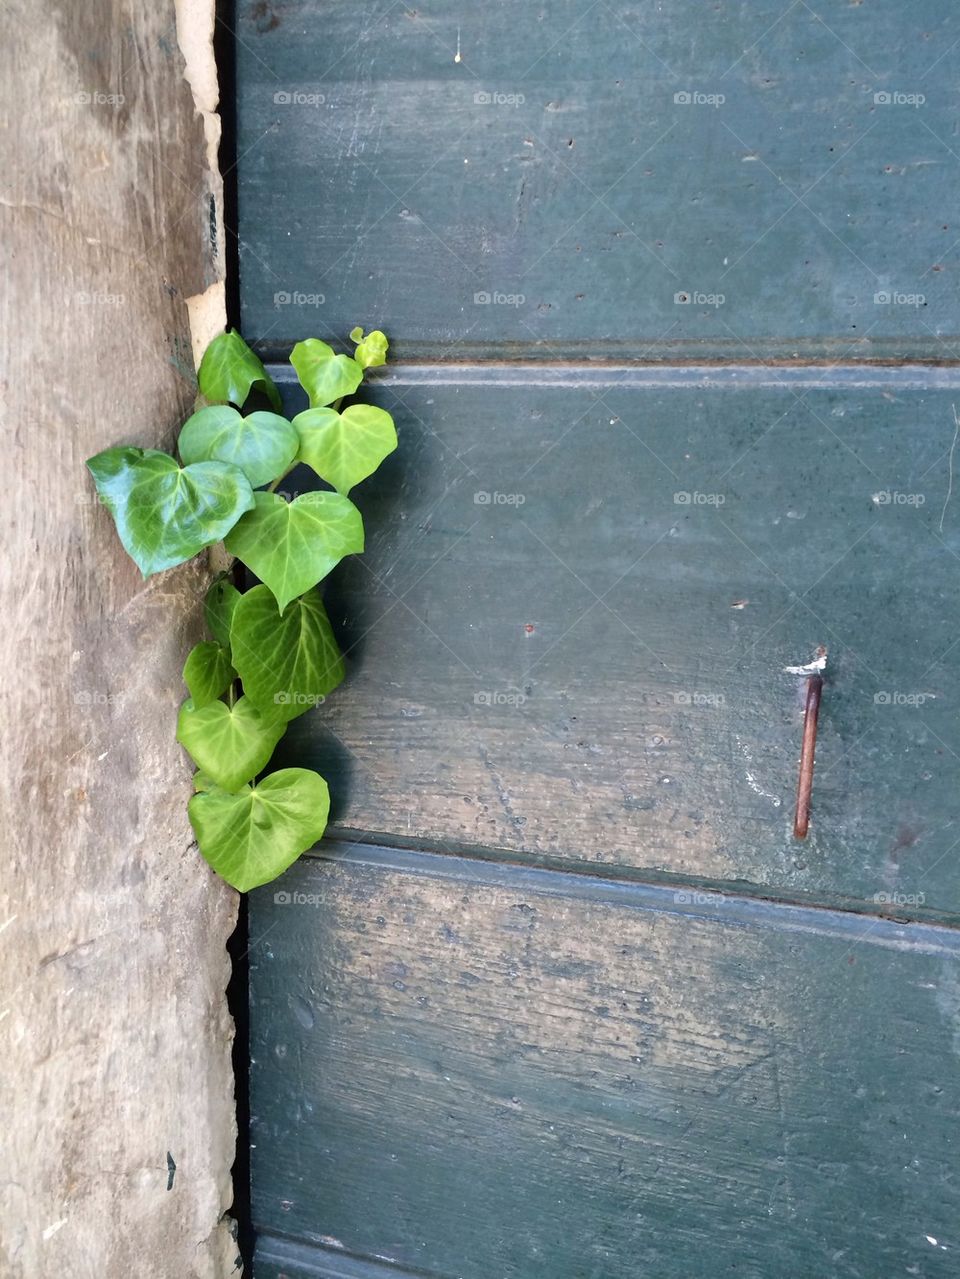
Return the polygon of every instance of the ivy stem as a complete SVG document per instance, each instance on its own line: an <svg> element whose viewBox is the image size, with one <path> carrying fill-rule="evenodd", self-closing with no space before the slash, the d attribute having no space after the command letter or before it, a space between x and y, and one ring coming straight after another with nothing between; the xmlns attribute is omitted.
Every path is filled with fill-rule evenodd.
<svg viewBox="0 0 960 1279"><path fill-rule="evenodd" d="M267 487L267 492L275 492L278 487L291 473L297 464L296 459L293 465ZM344 397L340 397L333 404L329 406L334 412L339 412Z"/></svg>

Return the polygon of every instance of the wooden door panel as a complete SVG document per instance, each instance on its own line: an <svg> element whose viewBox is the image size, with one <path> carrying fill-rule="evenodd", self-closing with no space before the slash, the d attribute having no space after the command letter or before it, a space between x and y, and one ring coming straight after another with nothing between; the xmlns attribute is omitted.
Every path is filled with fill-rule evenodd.
<svg viewBox="0 0 960 1279"><path fill-rule="evenodd" d="M816 375L755 373L659 386L625 369L542 385L524 370L405 371L379 382L374 396L396 416L402 445L378 475L355 492L369 528L366 553L337 570L327 601L348 657L348 680L324 707L294 722L275 762L316 765L331 781L336 829L445 849L466 848L697 879L742 881L757 891L856 899L872 908L890 901L906 914L957 911L956 788L960 735L955 693L960 661L960 524L949 486L955 388L919 389L907 373L877 371L853 385L824 387ZM829 678L823 701L810 838L802 844L791 835L802 721L798 680L782 670L809 660L820 643L829 646Z"/></svg>
<svg viewBox="0 0 960 1279"><path fill-rule="evenodd" d="M468 12L439 0L407 6L382 0L288 0L240 6L238 34L241 255L244 329L277 350L320 331L341 337L359 320L388 330L400 355L537 353L547 358L619 355L652 359L955 358L958 352L956 286L960 227L955 218L954 94L945 85L942 59L960 38L960 12L935 0L832 6L828 17L782 0L642 5L616 0L487 5Z"/></svg>
<svg viewBox="0 0 960 1279"><path fill-rule="evenodd" d="M498 868L451 858L363 850L361 858L306 859L254 898L261 941L254 949L253 1121L255 1209L267 1276L453 1275L468 1279L529 1279L530 1275L678 1278L700 1273L847 1279L914 1273L947 1276L960 1201L954 1171L960 1085L954 1065L959 1001L956 933L737 899L591 881L561 873Z"/></svg>
<svg viewBox="0 0 960 1279"><path fill-rule="evenodd" d="M242 327L278 375L290 411L305 404L285 362L293 341L315 335L340 344L357 322L387 330L395 360L371 381L370 398L395 414L401 447L354 495L367 523L367 553L344 561L324 588L349 675L325 706L294 722L272 765L316 766L331 783L333 838L251 899L251 1071L257 1279L531 1279L687 1279L691 1274L848 1279L951 1274L956 1192L958 867L957 770L960 765L957 451L958 354L955 94L947 83L960 13L933 0L813 7L785 0L460 6L272 0L237 7L239 205ZM808 840L791 835L801 729L800 680L783 669L809 660L819 644L829 649Z"/></svg>

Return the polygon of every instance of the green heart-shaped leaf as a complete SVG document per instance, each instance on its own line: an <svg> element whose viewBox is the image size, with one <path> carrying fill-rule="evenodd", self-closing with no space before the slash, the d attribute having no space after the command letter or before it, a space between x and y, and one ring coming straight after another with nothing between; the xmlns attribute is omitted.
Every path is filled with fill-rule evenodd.
<svg viewBox="0 0 960 1279"><path fill-rule="evenodd" d="M241 697L232 708L219 701L197 709L189 699L180 708L176 739L185 747L199 769L226 791L234 792L259 773L268 762L285 728L284 721L262 714L247 697Z"/></svg>
<svg viewBox="0 0 960 1279"><path fill-rule="evenodd" d="M319 591L312 589L292 602L282 616L278 616L277 600L265 585L253 588L242 596L234 614L231 636L232 652L243 682L244 692L257 706L288 721L306 712L342 682L345 672L344 662L333 634Z"/></svg>
<svg viewBox="0 0 960 1279"><path fill-rule="evenodd" d="M245 787L235 795L216 789L195 794L189 802L188 813L201 853L214 870L239 891L246 892L277 877L301 854L318 842L325 830L329 807L329 796L326 783L317 773L302 768L288 768L272 774L253 787Z"/></svg>
<svg viewBox="0 0 960 1279"><path fill-rule="evenodd" d="M264 390L275 410L281 410L281 399L278 389L265 370L262 363L234 329L214 338L206 349L198 371L198 383L201 394L210 402L227 402L242 408L253 386Z"/></svg>
<svg viewBox="0 0 960 1279"><path fill-rule="evenodd" d="M235 677L229 653L216 641L206 641L195 646L187 657L183 670L183 679L190 693L190 699L197 710L218 699Z"/></svg>
<svg viewBox="0 0 960 1279"><path fill-rule="evenodd" d="M318 339L310 339L295 344L290 359L302 387L307 391L312 407L324 406L355 392L363 378L363 369L355 360L343 355L336 355L328 345Z"/></svg>
<svg viewBox="0 0 960 1279"><path fill-rule="evenodd" d="M203 462L182 468L164 452L121 446L97 454L86 462L101 498L113 517L122 543L145 577L189 560L202 549L222 539L242 514L254 507L254 494L243 472L224 462Z"/></svg>
<svg viewBox="0 0 960 1279"><path fill-rule="evenodd" d="M350 337L357 345L354 357L362 368L382 366L386 361L388 346L388 340L382 331L375 330L364 336L362 327L356 327L350 332Z"/></svg>
<svg viewBox="0 0 960 1279"><path fill-rule="evenodd" d="M230 645L230 633L233 612L242 595L225 575L221 575L211 585L206 595L204 607L206 623L210 631L221 646L229 651Z"/></svg>
<svg viewBox="0 0 960 1279"><path fill-rule="evenodd" d="M292 425L299 434L299 461L305 462L323 479L344 494L375 471L383 460L397 447L397 435L392 417L382 409L366 404L350 406L340 414L331 408L311 408L294 417Z"/></svg>
<svg viewBox="0 0 960 1279"><path fill-rule="evenodd" d="M187 464L211 460L232 463L244 472L253 489L269 483L286 472L293 460L299 447L299 434L286 418L270 412L256 412L244 417L233 406L217 405L204 408L192 415L183 426L178 441L178 449L183 462Z"/></svg>
<svg viewBox="0 0 960 1279"><path fill-rule="evenodd" d="M308 590L326 576L345 555L362 552L364 543L362 518L356 507L344 495L328 492L305 493L290 504L278 494L257 492L254 507L234 528L225 542L228 551L243 561L272 591L282 612L292 599Z"/></svg>

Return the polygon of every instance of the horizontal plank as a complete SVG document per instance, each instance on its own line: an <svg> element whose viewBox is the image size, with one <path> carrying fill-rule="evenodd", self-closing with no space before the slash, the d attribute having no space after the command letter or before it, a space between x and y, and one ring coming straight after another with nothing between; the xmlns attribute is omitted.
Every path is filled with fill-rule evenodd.
<svg viewBox="0 0 960 1279"><path fill-rule="evenodd" d="M577 0L547 0L537 5L487 5L469 14L438 0L410 7L385 1L289 0L281 6L240 6L237 53L241 292L244 332L255 340L282 345L310 335L344 335L360 319L387 329L405 354L478 358L507 349L553 359L610 353L655 359L958 358L960 348L956 278L960 240L954 205L954 96L947 86L944 57L960 38L960 12L935 0L834 6L825 20L808 5L769 0L641 6L621 0L585 7Z"/></svg>
<svg viewBox="0 0 960 1279"><path fill-rule="evenodd" d="M251 899L252 1100L255 1219L265 1250L304 1264L263 1270L264 1275L367 1275L363 1260L417 1275L525 1279L530 1275L679 1278L709 1270L760 1279L779 1273L826 1279L872 1279L878 1275L951 1273L960 1190L953 1174L960 1089L954 1061L958 1021L957 933L911 925L917 946L891 945L893 925L746 901L687 903L640 889L581 895L578 878L408 853L330 850L330 859L306 859Z"/></svg>
<svg viewBox="0 0 960 1279"><path fill-rule="evenodd" d="M959 884L955 784L960 735L956 701L960 664L959 525L954 484L952 384L923 390L872 371L864 384L828 387L724 377L714 387L630 378L580 386L570 369L557 384L515 369L452 385L410 365L375 383L372 395L396 415L401 445L377 475L353 492L368 527L367 553L342 565L329 584L327 605L348 657L348 681L322 707L293 723L276 762L314 765L328 777L334 799L334 829L439 848L478 848L709 881L739 881L771 895L858 900L870 907L957 912ZM801 729L800 682L783 668L807 661L820 643L831 651L818 742L811 835L801 844L791 834ZM289 492L311 483L295 472Z"/></svg>
<svg viewBox="0 0 960 1279"><path fill-rule="evenodd" d="M417 849L326 839L308 856L342 866L360 866L457 882L469 887L491 886L555 897L746 927L835 938L906 952L960 959L960 931L942 921L906 921L796 903L760 899L732 891L701 891L694 885L648 883L626 878L609 878L575 866L571 870L493 861L481 858L433 853Z"/></svg>

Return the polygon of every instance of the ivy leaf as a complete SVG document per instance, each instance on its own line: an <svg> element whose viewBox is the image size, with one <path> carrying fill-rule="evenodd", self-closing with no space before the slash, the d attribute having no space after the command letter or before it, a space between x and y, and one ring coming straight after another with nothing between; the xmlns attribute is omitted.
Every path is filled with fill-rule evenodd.
<svg viewBox="0 0 960 1279"><path fill-rule="evenodd" d="M243 561L272 591L281 613L292 599L308 590L328 574L345 555L362 552L364 543L361 514L349 499L337 493L327 492L306 493L289 503L278 494L258 492L255 496L255 507L240 520L224 543L228 551Z"/></svg>
<svg viewBox="0 0 960 1279"><path fill-rule="evenodd" d="M244 472L253 489L269 483L284 473L293 461L299 446L299 436L287 418L269 412L256 412L244 417L236 409L226 405L216 405L201 409L189 418L180 432L178 447L183 462L188 464L211 460L231 463Z"/></svg>
<svg viewBox="0 0 960 1279"><path fill-rule="evenodd" d="M145 577L189 560L202 549L222 539L242 515L254 506L254 494L244 474L235 466L221 462L204 462L180 468L172 457L163 452L130 447L109 448L86 461L101 498L114 519L122 543Z"/></svg>
<svg viewBox="0 0 960 1279"><path fill-rule="evenodd" d="M226 791L234 792L259 773L268 762L285 728L284 721L262 714L248 698L242 696L232 708L220 700L198 709L189 698L180 708L176 738L186 749L199 769Z"/></svg>
<svg viewBox="0 0 960 1279"><path fill-rule="evenodd" d="M355 327L350 334L351 340L358 344L355 352L354 359L363 369L385 365L389 343L384 333L375 329L365 336L361 327Z"/></svg>
<svg viewBox="0 0 960 1279"><path fill-rule="evenodd" d="M201 853L214 870L239 891L246 892L277 877L301 854L318 842L325 830L329 807L329 796L326 782L315 772L299 768L287 768L272 774L253 787L245 786L235 795L216 789L195 794L189 802L188 813Z"/></svg>
<svg viewBox="0 0 960 1279"><path fill-rule="evenodd" d="M281 399L278 389L266 372L262 363L234 329L215 338L208 346L202 358L198 374L199 391L208 401L233 404L242 408L252 388L258 387L264 390L275 410L281 410Z"/></svg>
<svg viewBox="0 0 960 1279"><path fill-rule="evenodd" d="M294 368L301 386L307 391L312 407L324 406L355 392L363 378L363 368L353 359L344 355L335 355L331 347L318 339L309 339L295 344L289 361Z"/></svg>
<svg viewBox="0 0 960 1279"><path fill-rule="evenodd" d="M383 460L397 447L397 435L392 417L382 409L366 404L350 406L340 414L330 408L311 408L294 417L292 424L299 434L299 461L305 462L323 479L344 494L375 471Z"/></svg>
<svg viewBox="0 0 960 1279"><path fill-rule="evenodd" d="M183 679L190 693L190 700L198 710L219 698L236 676L228 653L220 644L214 641L206 641L196 645L187 657L183 670Z"/></svg>
<svg viewBox="0 0 960 1279"><path fill-rule="evenodd" d="M211 633L222 647L229 650L231 623L234 610L241 597L240 593L225 574L215 579L206 594L204 606L206 623Z"/></svg>
<svg viewBox="0 0 960 1279"><path fill-rule="evenodd" d="M231 640L234 659L243 681L244 692L258 707L287 721L302 715L342 682L345 673L344 660L335 639L319 592L314 588L298 598L278 617L278 603L267 586L259 585L244 594L234 614Z"/></svg>

